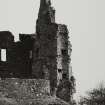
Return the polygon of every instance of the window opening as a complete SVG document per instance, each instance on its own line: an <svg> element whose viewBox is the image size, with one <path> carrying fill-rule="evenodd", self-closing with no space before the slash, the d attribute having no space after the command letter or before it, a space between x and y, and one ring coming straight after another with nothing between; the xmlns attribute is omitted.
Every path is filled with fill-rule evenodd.
<svg viewBox="0 0 105 105"><path fill-rule="evenodd" d="M31 60L32 58L32 51L30 51L30 55L29 56Z"/></svg>
<svg viewBox="0 0 105 105"><path fill-rule="evenodd" d="M6 55L6 49L1 49L1 61L5 61L4 62L7 60Z"/></svg>
<svg viewBox="0 0 105 105"><path fill-rule="evenodd" d="M62 49L62 51L61 49L62 55L67 55L67 50Z"/></svg>

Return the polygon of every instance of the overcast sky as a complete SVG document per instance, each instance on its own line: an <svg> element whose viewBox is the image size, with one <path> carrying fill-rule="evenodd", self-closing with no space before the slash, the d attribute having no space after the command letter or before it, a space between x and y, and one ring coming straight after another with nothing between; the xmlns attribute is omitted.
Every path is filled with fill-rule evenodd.
<svg viewBox="0 0 105 105"><path fill-rule="evenodd" d="M77 85L77 96L84 95L85 91L89 90L88 89L96 87L98 83L105 80L105 0L52 0L53 6L55 7L56 11L56 20L58 23L62 23L68 25L69 33L72 43L73 47L72 58L73 73L76 79ZM14 39L17 39L18 33L34 33L35 31L35 24L37 17L39 5L39 0L0 0L0 30L8 30L12 31L16 38Z"/></svg>

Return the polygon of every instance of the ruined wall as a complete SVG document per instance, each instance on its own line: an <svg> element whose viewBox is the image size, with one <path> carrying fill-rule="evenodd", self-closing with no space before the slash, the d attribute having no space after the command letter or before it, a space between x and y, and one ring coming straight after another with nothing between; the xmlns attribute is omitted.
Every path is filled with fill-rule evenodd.
<svg viewBox="0 0 105 105"><path fill-rule="evenodd" d="M58 54L57 61L57 65L58 79L58 83L61 79L62 81L62 76L63 74L67 75L67 78L69 78L69 67L70 59L68 58L70 58L68 50L69 43L67 26L65 25L58 24L60 25L58 25L57 40L57 56Z"/></svg>
<svg viewBox="0 0 105 105"><path fill-rule="evenodd" d="M14 42L14 38L12 34L9 32L0 32L0 48L2 49L6 49L6 55L7 61L5 62L0 61L0 76L8 77L23 78L36 78L37 80L42 79L43 79L43 84L44 82L49 80L49 85L47 82L46 86L50 89L50 93L51 95L55 94L60 98L66 101L69 101L71 96L72 85L72 81L71 79L72 75L71 60L70 58L72 49L71 46L68 35L68 30L66 25L58 24L55 23L55 11L53 7L51 7L51 3L50 0L40 0L40 7L37 21L36 22L36 34L19 34L19 37L20 41L16 42ZM30 85L34 86L29 82L30 81L32 80L21 80L22 84L22 86L19 86L21 85L18 80L14 81L19 84L18 86L21 87L21 90L23 89L22 87L29 88L29 87L25 85ZM39 88L44 88L44 85L39 85L38 89ZM38 85L35 85L36 89ZM34 94L30 92L29 94ZM34 90L37 91L39 90Z"/></svg>
<svg viewBox="0 0 105 105"><path fill-rule="evenodd" d="M46 96L50 94L49 82L48 80L36 79L27 79L11 78L7 78L3 80L0 80L0 90L1 94L5 96L6 97L14 98L18 100L19 99L32 99L34 98L35 99L43 97L41 96Z"/></svg>
<svg viewBox="0 0 105 105"><path fill-rule="evenodd" d="M11 32L7 31L2 31L4 32L0 32L0 47L1 51L2 49L5 49L6 51L6 61L0 61L0 76L3 77L19 77L23 78L30 77L32 73L32 52L34 39L32 33L31 35L21 34L19 35L20 39L20 41L16 42L14 42L14 37ZM0 54L1 52L0 50Z"/></svg>
<svg viewBox="0 0 105 105"><path fill-rule="evenodd" d="M69 52L69 47L70 47L69 44L70 43L69 40L68 34L68 30L66 25L58 24L57 39L57 85L58 85L56 93L57 97L58 97L68 102L70 101L71 96L71 92L72 88L70 79L69 77L73 74L68 74L72 72L68 71L70 70L69 66L71 61L70 58L69 53L71 54L71 52Z"/></svg>
<svg viewBox="0 0 105 105"><path fill-rule="evenodd" d="M5 75L8 76L8 73L11 72L10 66L11 62L11 58L12 60L11 55L12 47L14 43L14 37L11 32L7 31L1 31L0 34L0 53L1 55L1 50L4 49L5 49L5 56L4 54L5 58L5 62L4 60L3 62L0 55L0 73L1 75Z"/></svg>

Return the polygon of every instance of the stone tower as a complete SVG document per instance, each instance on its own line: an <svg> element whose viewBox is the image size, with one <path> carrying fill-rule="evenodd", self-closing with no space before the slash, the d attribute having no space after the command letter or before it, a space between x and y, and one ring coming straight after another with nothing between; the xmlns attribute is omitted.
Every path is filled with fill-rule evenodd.
<svg viewBox="0 0 105 105"><path fill-rule="evenodd" d="M57 32L58 27L56 23L55 25L55 11L51 6L51 4L49 0L41 0L40 3L40 7L37 21L36 26L36 40L34 44L33 53L33 66L32 64L33 73L37 79L38 78L46 79L50 80L50 84L52 88L51 90L53 90L53 88L57 86L57 64L56 66L57 62L56 58L57 54L57 42L56 38Z"/></svg>
<svg viewBox="0 0 105 105"><path fill-rule="evenodd" d="M38 78L50 80L50 84L51 92L52 96L55 92L55 91L63 79L69 81L69 69L70 57L68 52L69 45L68 34L68 30L66 25L59 24L55 23L55 11L53 7L51 7L51 1L49 0L40 0L40 6L38 16L38 18L36 22L36 37L35 42L33 46L33 59L32 70L32 74L36 77L34 78Z"/></svg>

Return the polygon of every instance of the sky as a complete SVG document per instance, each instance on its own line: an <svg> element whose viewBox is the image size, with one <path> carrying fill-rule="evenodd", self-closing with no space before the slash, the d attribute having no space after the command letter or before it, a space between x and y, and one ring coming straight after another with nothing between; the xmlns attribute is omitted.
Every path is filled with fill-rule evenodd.
<svg viewBox="0 0 105 105"><path fill-rule="evenodd" d="M77 92L75 95L76 99L81 95L85 95L86 91L93 88L97 86L100 82L105 81L105 30L105 8L104 3L105 5L105 0L52 0L52 4L56 10L56 21L57 23L66 24L68 27L70 39L73 47L72 55L72 59L73 75L75 76L76 80L76 88ZM35 25L37 17L40 1L41 0L0 0L0 31L6 30L10 30L15 36L15 40L19 39L18 38L18 34L21 33L35 33Z"/></svg>

